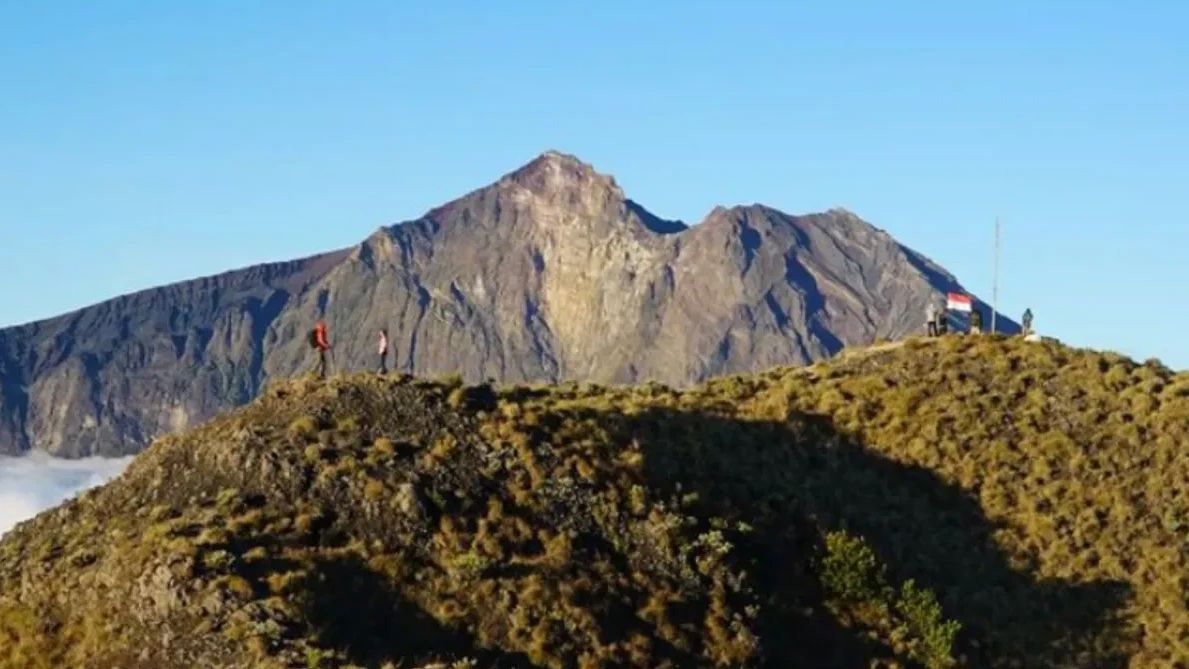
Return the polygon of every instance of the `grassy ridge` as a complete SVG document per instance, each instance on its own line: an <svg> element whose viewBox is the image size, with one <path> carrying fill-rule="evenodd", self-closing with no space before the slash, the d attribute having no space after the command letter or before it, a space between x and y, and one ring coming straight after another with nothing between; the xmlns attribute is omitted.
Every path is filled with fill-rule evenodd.
<svg viewBox="0 0 1189 669"><path fill-rule="evenodd" d="M137 458L124 477L17 528L0 543L0 667L407 667L429 665L547 667L1175 666L1189 661L1189 527L1189 376L1115 356L1005 339L953 337L848 353L827 364L718 380L685 393L654 385L626 388L575 386L496 389L367 375L277 385L253 405L185 435L165 438Z"/></svg>
<svg viewBox="0 0 1189 669"><path fill-rule="evenodd" d="M904 465L924 467L961 492L971 513L984 519L975 529L937 532L896 501L878 520L861 517L850 521L856 530L872 538L899 575L916 578L938 590L947 611L966 622L967 639L985 649L986 662L1014 652L1025 667L1042 658L1042 665L1109 666L1128 660L1131 666L1176 666L1189 660L1189 374L1175 375L1155 361L1142 365L1117 355L1075 351L1055 344L1025 345L1009 340L952 338L941 342L911 341L904 350L869 354L807 371L807 380L787 378L774 383L757 401L774 403L776 411L819 415L858 442ZM873 488L856 483L850 490L867 491Z"/></svg>

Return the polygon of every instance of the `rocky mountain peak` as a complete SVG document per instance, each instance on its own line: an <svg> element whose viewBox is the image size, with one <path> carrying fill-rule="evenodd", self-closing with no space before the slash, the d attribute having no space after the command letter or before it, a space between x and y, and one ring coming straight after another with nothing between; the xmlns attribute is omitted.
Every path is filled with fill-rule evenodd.
<svg viewBox="0 0 1189 669"><path fill-rule="evenodd" d="M728 206L717 204L706 216L702 224L720 221L734 221L752 219L787 217L784 212L760 203L742 204Z"/></svg>
<svg viewBox="0 0 1189 669"><path fill-rule="evenodd" d="M611 196L620 201L625 199L623 192L615 181L613 177L599 173L589 164L570 154L549 150L508 175L500 181L498 185L519 187L547 199L562 195L584 194L594 196Z"/></svg>
<svg viewBox="0 0 1189 669"><path fill-rule="evenodd" d="M466 378L518 382L575 380L614 384L651 379L679 387L714 376L821 360L849 346L920 332L925 306L948 291L964 290L951 273L846 211L792 216L759 204L714 209L699 226L661 219L625 196L614 180L573 156L551 150L491 183L415 218L378 231L352 249L185 282L119 298L31 326L0 330L0 454L39 450L63 455L120 454L138 451L154 436L185 428L254 398L268 381L308 372L314 362L305 338L315 317L331 322L335 371L375 367L375 332L386 327L394 352L391 367L420 375L460 372Z"/></svg>
<svg viewBox="0 0 1189 669"><path fill-rule="evenodd" d="M574 155L551 149L543 152L520 168L512 173L517 174L563 169L593 175L597 173L593 166Z"/></svg>

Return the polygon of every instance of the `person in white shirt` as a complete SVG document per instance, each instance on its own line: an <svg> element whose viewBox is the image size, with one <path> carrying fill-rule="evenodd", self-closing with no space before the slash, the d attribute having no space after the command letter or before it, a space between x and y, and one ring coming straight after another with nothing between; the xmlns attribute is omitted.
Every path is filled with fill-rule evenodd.
<svg viewBox="0 0 1189 669"><path fill-rule="evenodd" d="M381 329L380 332L378 345L379 363L379 374L383 375L387 373L387 360L389 348L388 334L386 329Z"/></svg>

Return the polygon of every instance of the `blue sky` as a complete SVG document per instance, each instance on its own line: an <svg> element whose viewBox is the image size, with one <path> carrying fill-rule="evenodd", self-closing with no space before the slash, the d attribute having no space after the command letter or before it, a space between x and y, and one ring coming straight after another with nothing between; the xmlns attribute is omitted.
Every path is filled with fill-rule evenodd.
<svg viewBox="0 0 1189 669"><path fill-rule="evenodd" d="M979 294L990 294L992 222L997 214L1005 221L1001 308L1014 315L1031 305L1040 329L1067 341L1189 367L1189 308L1189 50L1181 34L1189 23L1189 3L1001 2L994 3L694 2L507 3L277 2L0 2L0 325L46 317L138 288L354 244L380 225L416 217L430 207L493 180L549 147L573 153L616 176L630 196L662 216L697 222L716 204L762 202L796 214L843 205L942 263Z"/></svg>

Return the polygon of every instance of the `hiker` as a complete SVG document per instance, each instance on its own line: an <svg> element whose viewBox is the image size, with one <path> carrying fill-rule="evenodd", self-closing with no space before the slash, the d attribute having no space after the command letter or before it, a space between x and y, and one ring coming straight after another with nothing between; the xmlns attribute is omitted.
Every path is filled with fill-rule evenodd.
<svg viewBox="0 0 1189 669"><path fill-rule="evenodd" d="M1027 308L1023 315L1022 320L1023 335L1026 337L1032 333L1033 314L1030 308Z"/></svg>
<svg viewBox="0 0 1189 669"><path fill-rule="evenodd" d="M317 369L318 377L325 380L327 371L327 355L331 348L328 338L328 328L326 322L320 319L316 324L310 335L310 343L311 347L317 349L319 354L319 360Z"/></svg>
<svg viewBox="0 0 1189 669"><path fill-rule="evenodd" d="M387 361L389 346L387 329L382 328L379 335L378 350L380 360L379 365L379 374L384 376L387 372Z"/></svg>
<svg viewBox="0 0 1189 669"><path fill-rule="evenodd" d="M935 337L938 335L937 308L934 303L931 302L926 305L926 311L927 333L929 337Z"/></svg>
<svg viewBox="0 0 1189 669"><path fill-rule="evenodd" d="M938 309L937 314L936 326L937 335L942 336L948 333L948 308L943 307L943 308Z"/></svg>
<svg viewBox="0 0 1189 669"><path fill-rule="evenodd" d="M971 334L981 334L983 326L983 318L981 310L976 307L972 309L970 317L970 330Z"/></svg>

